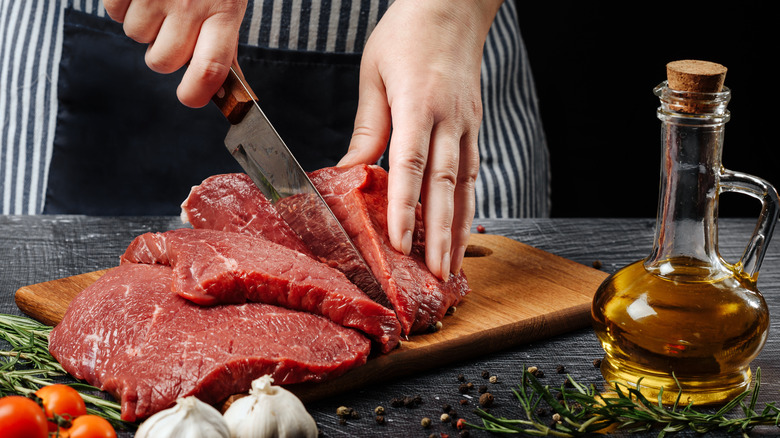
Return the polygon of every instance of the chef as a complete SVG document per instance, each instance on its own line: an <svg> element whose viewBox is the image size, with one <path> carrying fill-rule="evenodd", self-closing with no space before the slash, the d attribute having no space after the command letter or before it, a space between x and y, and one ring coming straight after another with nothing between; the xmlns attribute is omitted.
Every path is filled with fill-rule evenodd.
<svg viewBox="0 0 780 438"><path fill-rule="evenodd" d="M215 122L215 111L201 113L186 112L186 107L205 107L227 74L227 68L236 57L268 116L306 170L332 165L377 162L390 170L389 217L390 242L400 251L410 251L414 203L422 201L427 236L426 261L431 271L442 277L460 268L473 217L547 216L549 211L549 177L546 147L531 76L517 23L515 2L430 0L362 1L204 1L187 2L152 0L104 0L105 9L75 0L56 12L64 23L58 79L57 126L50 144L41 145L51 158L31 192L11 186L25 180L4 165L4 212L12 210L20 198L42 197L42 211L48 213L127 214L168 214L186 194L181 189L199 183L205 175L236 170L227 153L205 140ZM33 19L20 22L32 24L44 0L34 0L31 6L4 6L4 14L30 15ZM176 78L177 109L161 91L162 77ZM116 39L105 13L121 25L126 41ZM144 48L145 56L124 48L130 38ZM138 68L140 57L153 72L179 74L150 76ZM19 145L16 154L35 154ZM17 24L6 24L6 34Z"/></svg>

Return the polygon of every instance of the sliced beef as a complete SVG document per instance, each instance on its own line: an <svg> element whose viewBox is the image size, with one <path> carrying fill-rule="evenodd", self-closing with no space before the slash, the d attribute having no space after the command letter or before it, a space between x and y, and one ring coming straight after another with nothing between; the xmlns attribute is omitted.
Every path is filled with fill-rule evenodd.
<svg viewBox="0 0 780 438"><path fill-rule="evenodd" d="M242 173L231 173L212 176L203 181L199 186L193 186L187 198L182 204L182 221L190 224L195 228L219 230L243 233L262 237L290 248L311 255L309 248L280 215L271 203L261 193L249 176Z"/></svg>
<svg viewBox="0 0 780 438"><path fill-rule="evenodd" d="M183 228L162 233L147 233L137 237L129 246L121 258L122 263L138 263L171 265L174 271L173 290L181 296L201 305L253 302L259 302L322 315L341 325L362 331L381 345L382 351L387 352L394 348L399 340L401 327L393 311L375 302L347 279L342 273L303 254L260 237L222 231Z"/></svg>
<svg viewBox="0 0 780 438"><path fill-rule="evenodd" d="M362 261L359 256L355 257L349 247L323 217L331 212L323 208L318 196L303 194L286 197L279 200L274 207L246 174L235 173L212 176L192 188L188 197L182 204L182 221L190 223L195 229L208 229L238 232L263 237L280 244L307 254L341 271L355 284L373 299L386 307L391 307L378 283L367 266ZM304 241L319 243L310 248Z"/></svg>
<svg viewBox="0 0 780 438"><path fill-rule="evenodd" d="M407 256L397 251L390 245L387 222L387 172L379 166L358 165L351 167L337 167L321 169L310 174L311 179L359 249L382 286L387 297L394 307L405 334L423 331L442 319L449 307L456 305L470 291L464 272L451 276L446 282L431 274L425 263L424 229L419 204L411 254Z"/></svg>
<svg viewBox="0 0 780 438"><path fill-rule="evenodd" d="M51 353L69 373L113 394L121 403L121 418L128 421L137 421L174 404L177 398L193 395L208 403L218 403L232 394L246 392L252 380L269 373L278 385L309 381L321 381L341 374L354 367L365 364L371 343L356 331L342 327L320 316L257 303L203 307L180 297L169 289L174 275L170 266L125 264L111 270L77 296L70 305L61 323L52 330L49 340Z"/></svg>

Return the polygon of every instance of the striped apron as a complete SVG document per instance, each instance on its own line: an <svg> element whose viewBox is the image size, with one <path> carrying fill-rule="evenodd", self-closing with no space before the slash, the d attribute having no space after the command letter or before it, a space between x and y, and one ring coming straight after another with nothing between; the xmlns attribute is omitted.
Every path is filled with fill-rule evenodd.
<svg viewBox="0 0 780 438"><path fill-rule="evenodd" d="M107 16L100 0L0 0L0 207L3 214L73 213L86 214L177 214L178 205L193 184L212 174L239 170L220 146L227 126L213 106L199 110L186 109L175 100L175 88L182 74L156 75L143 65L144 46L133 42ZM250 0L240 33L239 60L272 122L307 170L335 164L348 147L356 107L359 59L366 39L391 2L387 0ZM479 134L480 170L476 185L476 217L543 217L549 215L549 159L532 75L518 25L516 0L507 0L501 7L486 39L481 74L483 121Z"/></svg>

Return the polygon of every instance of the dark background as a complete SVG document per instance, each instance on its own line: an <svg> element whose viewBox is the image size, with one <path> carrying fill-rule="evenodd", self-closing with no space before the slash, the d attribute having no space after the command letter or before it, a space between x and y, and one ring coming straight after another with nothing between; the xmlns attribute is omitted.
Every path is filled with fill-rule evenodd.
<svg viewBox="0 0 780 438"><path fill-rule="evenodd" d="M651 90L665 79L665 63L680 59L698 59L717 62L728 67L725 84L732 90L731 119L726 125L723 159L724 167L762 177L776 186L780 185L780 145L776 137L776 125L770 105L777 93L775 72L778 39L777 24L769 22L770 13L757 2L631 2L631 12L616 6L616 2L521 2L518 6L520 24L535 77L542 115L551 154L553 217L654 217L657 204L660 157L660 122L654 113L659 103ZM753 217L758 214L760 203L746 196L728 193L721 196L721 216Z"/></svg>

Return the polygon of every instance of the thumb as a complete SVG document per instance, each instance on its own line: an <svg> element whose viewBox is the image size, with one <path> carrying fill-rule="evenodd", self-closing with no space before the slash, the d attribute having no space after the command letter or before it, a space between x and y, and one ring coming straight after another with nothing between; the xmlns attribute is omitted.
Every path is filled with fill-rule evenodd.
<svg viewBox="0 0 780 438"><path fill-rule="evenodd" d="M369 80L365 77L361 77L359 92L359 99L352 136L347 154L339 161L338 166L344 166L358 164L373 164L377 162L387 148L391 127L391 120L390 109L382 80L377 76L373 80Z"/></svg>

